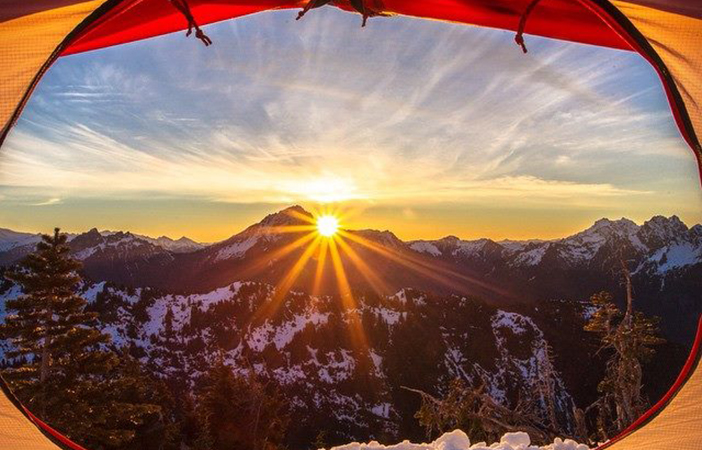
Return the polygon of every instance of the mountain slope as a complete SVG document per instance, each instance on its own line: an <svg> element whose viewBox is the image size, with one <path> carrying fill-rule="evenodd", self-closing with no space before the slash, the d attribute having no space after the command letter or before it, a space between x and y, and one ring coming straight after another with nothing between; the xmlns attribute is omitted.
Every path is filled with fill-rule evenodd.
<svg viewBox="0 0 702 450"><path fill-rule="evenodd" d="M422 251L436 259L467 267L477 272L484 280L497 284L506 284L523 289L527 295L537 291L538 298L585 300L593 293L604 290L616 293L619 299L623 299L620 270L621 260L625 261L633 275L637 308L649 314L663 317L662 324L670 338L680 342L686 342L695 332L695 319L702 311L702 226L698 225L689 228L675 216L668 218L657 215L640 226L627 219L615 220L601 219L588 229L566 238L548 241L511 241L495 242L488 239L465 241L452 237L431 241L415 241L408 244L415 250Z"/></svg>
<svg viewBox="0 0 702 450"><path fill-rule="evenodd" d="M661 316L667 336L682 343L694 333L696 316L702 312L702 225L688 227L675 216L668 218L656 216L640 226L627 219L614 220L602 219L586 230L563 239L497 242L487 239L465 241L453 236L437 240L400 241L391 231L347 230L342 244L337 245L338 265L329 251L323 258L318 250L308 251L316 236L311 225L312 215L297 205L273 214L224 241L206 246L183 240L154 239L129 233L92 231L71 237L70 245L75 256L84 262L84 274L94 281L110 281L134 287L154 287L172 293L202 293L245 279L305 292L328 295L337 294L347 285L357 293L377 293L389 295L404 288L413 288L433 293L476 296L497 305L560 299L583 301L599 290L611 290L621 299L620 259L624 259L633 274L637 306L648 314ZM12 263L32 249L38 236L5 230L0 239L0 265Z"/></svg>
<svg viewBox="0 0 702 450"><path fill-rule="evenodd" d="M414 417L420 403L419 397L404 386L438 395L456 377L478 385L484 382L488 392L501 403L512 406L518 401L533 401L544 415L551 403L563 425L570 423L573 407L587 405L594 401L603 363L597 356L597 342L582 330L590 306L571 302L547 302L538 307L523 305L515 309L499 308L475 298L430 294L408 288L388 296L358 295L356 307L350 308L334 296L315 296L292 292L277 302L273 285L241 281L206 293L185 295L161 294L149 288L124 289L105 282L85 285L81 294L89 300L89 309L98 313L100 326L112 336L112 345L127 349L153 373L165 380L177 392L196 389L208 368L220 357L243 375L253 369L260 378L279 384L295 419L291 425L290 448L306 448L320 430L325 430L330 443L372 439L423 438L423 432ZM659 352L666 364L655 372L655 379L647 372L646 384L649 394L657 395L672 381L685 356L670 358L671 351L666 347ZM19 295L18 288L0 286L0 302ZM363 338L359 340L356 327L359 323Z"/></svg>
<svg viewBox="0 0 702 450"><path fill-rule="evenodd" d="M329 430L329 437L340 443L349 439L409 436L419 438L421 431L413 416L418 406L418 396L401 388L407 386L435 393L456 377L485 383L492 396L506 404L513 404L518 398L544 402L543 375L547 374L554 387L552 395L560 415L565 419L571 414L574 399L549 354L546 333L525 313L502 310L475 299L452 296L438 296L407 289L390 296L359 296L356 308L348 308L335 297L314 297L301 293L290 293L272 310L267 307L275 299L273 286L252 282L238 282L204 294L178 295L161 295L149 289L124 290L107 283L86 285L82 293L89 301L89 308L99 314L101 327L112 335L113 346L126 347L152 371L179 389L194 389L209 366L219 357L244 374L251 368L261 377L280 384L295 417L291 439L302 449L322 430ZM362 343L353 337L354 316L360 320L364 338ZM18 295L18 290L10 288L0 293L3 302ZM271 312L263 317L257 314L262 310Z"/></svg>

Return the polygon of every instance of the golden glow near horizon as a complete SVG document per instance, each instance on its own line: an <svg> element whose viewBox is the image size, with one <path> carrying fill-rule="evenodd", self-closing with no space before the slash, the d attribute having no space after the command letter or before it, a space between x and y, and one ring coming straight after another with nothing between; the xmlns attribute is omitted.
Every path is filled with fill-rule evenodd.
<svg viewBox="0 0 702 450"><path fill-rule="evenodd" d="M367 228L389 230L404 240L435 239L452 234L464 239L553 239L581 231L600 218L627 217L639 223L656 215L677 215L690 225L702 222L702 196L695 157L677 131L663 91L647 63L634 53L544 40L539 64L515 52L509 36L494 30L481 30L403 17L393 19L392 39L382 39L384 26L359 34L355 18L334 9L319 11L328 25L319 48L300 44L318 40L318 28L292 22L283 14L258 14L213 25L224 40L251 50L235 56L189 46L190 70L180 70L181 58L167 57L183 51L181 36L173 35L59 60L43 78L0 153L0 227L27 232L49 232L56 226L75 233L91 229L122 230L153 236L187 237L206 243L225 239L269 214L294 204L331 203L363 210L362 217L340 217L344 229ZM421 35L423 44L405 46L398 57L398 42L413 42ZM257 33L240 33L242 26L276 38L262 40ZM133 64L146 54L160 55L147 64ZM193 109L193 95L208 107ZM457 59L455 48L472 48ZM164 72L173 79L162 83Z"/></svg>
<svg viewBox="0 0 702 450"><path fill-rule="evenodd" d="M326 214L321 216L317 217L316 223L319 234L325 237L331 237L336 234L339 228L339 220L335 216Z"/></svg>

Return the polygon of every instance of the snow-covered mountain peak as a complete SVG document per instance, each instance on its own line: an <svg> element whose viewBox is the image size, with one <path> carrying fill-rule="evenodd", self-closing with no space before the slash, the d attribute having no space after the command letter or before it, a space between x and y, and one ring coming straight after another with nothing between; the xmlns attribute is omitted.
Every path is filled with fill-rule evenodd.
<svg viewBox="0 0 702 450"><path fill-rule="evenodd" d="M446 245L457 245L460 241L461 243L461 239L454 235L449 235L442 238L437 241L438 243L442 243Z"/></svg>
<svg viewBox="0 0 702 450"><path fill-rule="evenodd" d="M640 227L636 223L629 219L623 218L616 220L612 220L605 218L603 218L598 220L589 228L571 237L579 236L584 237L588 236L595 237L605 237L619 236L621 237L630 236L637 233Z"/></svg>
<svg viewBox="0 0 702 450"><path fill-rule="evenodd" d="M299 225L308 224L313 219L313 215L297 204L277 212L268 215L255 226L264 227L270 227L292 225Z"/></svg>
<svg viewBox="0 0 702 450"><path fill-rule="evenodd" d="M105 238L109 238L116 235L120 238L132 238L144 241L168 251L175 253L189 253L206 247L207 245L197 242L185 236L176 240L164 235L156 238L149 236L135 233L128 231L124 232L120 231L104 230L98 231L95 227L88 232L93 238L97 238L97 234Z"/></svg>
<svg viewBox="0 0 702 450"><path fill-rule="evenodd" d="M695 225L689 229L689 234L692 240L696 241L698 244L702 244L702 225L698 224L696 225Z"/></svg>
<svg viewBox="0 0 702 450"><path fill-rule="evenodd" d="M0 252L4 251L8 251L17 247L35 244L41 240L41 235L37 234L17 232L4 228L0 228Z"/></svg>
<svg viewBox="0 0 702 450"><path fill-rule="evenodd" d="M248 227L243 231L216 245L216 252L214 256L214 261L219 261L231 259L241 259L252 248L260 243L269 244L277 241L291 235L282 231L286 227L309 226L313 219L313 215L299 205L295 205L271 214L267 215L264 219L257 223Z"/></svg>
<svg viewBox="0 0 702 450"><path fill-rule="evenodd" d="M641 240L652 249L656 249L665 245L669 242L675 242L688 237L688 227L676 216L674 215L668 218L661 216L655 216L642 224L639 234Z"/></svg>
<svg viewBox="0 0 702 450"><path fill-rule="evenodd" d="M504 247L490 239L484 238L473 240L462 240L454 235L450 235L435 241L429 241L417 240L410 243L412 249L421 253L426 253L434 256L447 255L451 255L469 258L482 255L486 252L495 252L499 253L503 251Z"/></svg>
<svg viewBox="0 0 702 450"><path fill-rule="evenodd" d="M191 239L184 236L176 240L166 236L162 236L157 238L152 238L147 236L137 235L136 236L150 243L158 246L174 253L187 253L204 248L206 245L196 242Z"/></svg>

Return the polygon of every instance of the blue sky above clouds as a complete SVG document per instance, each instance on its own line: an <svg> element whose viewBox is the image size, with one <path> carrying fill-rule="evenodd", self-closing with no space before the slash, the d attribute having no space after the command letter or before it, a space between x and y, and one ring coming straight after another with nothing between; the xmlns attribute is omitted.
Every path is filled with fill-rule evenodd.
<svg viewBox="0 0 702 450"><path fill-rule="evenodd" d="M679 136L655 72L636 54L526 36L529 53L523 56L511 33L401 17L374 19L362 30L358 16L324 7L295 22L295 11L264 13L207 27L215 45L207 48L181 33L60 59L44 78L0 154L0 226L37 231L57 225L78 231L92 227L131 230L151 234L189 235L202 240L224 239L264 214L291 203L342 202L364 210L357 225L391 229L405 239L455 234L464 237L552 237L568 234L603 216L644 220L654 214L678 214L689 223L702 221L701 195L693 155Z"/></svg>

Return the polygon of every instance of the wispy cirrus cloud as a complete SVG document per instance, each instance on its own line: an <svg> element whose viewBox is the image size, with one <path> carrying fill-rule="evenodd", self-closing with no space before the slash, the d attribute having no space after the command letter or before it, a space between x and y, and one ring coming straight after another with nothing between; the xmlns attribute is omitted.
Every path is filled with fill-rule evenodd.
<svg viewBox="0 0 702 450"><path fill-rule="evenodd" d="M698 186L691 153L679 137L655 74L636 54L533 38L529 54L523 56L508 33L405 18L380 19L361 31L354 16L324 8L296 23L288 11L264 14L216 25L207 30L218 45L204 49L176 35L61 59L38 89L19 124L6 143L0 161L0 183L11 189L31 191L39 203L48 198L137 198L147 192L166 197L192 197L204 202L271 203L332 199L367 201L376 204L448 203L513 205L526 202L533 205L615 209L636 203L653 211L689 203ZM684 193L672 201L670 191L677 189Z"/></svg>
<svg viewBox="0 0 702 450"><path fill-rule="evenodd" d="M60 198L50 198L46 200L41 202L36 203L32 203L31 206L48 206L60 204L63 200Z"/></svg>

